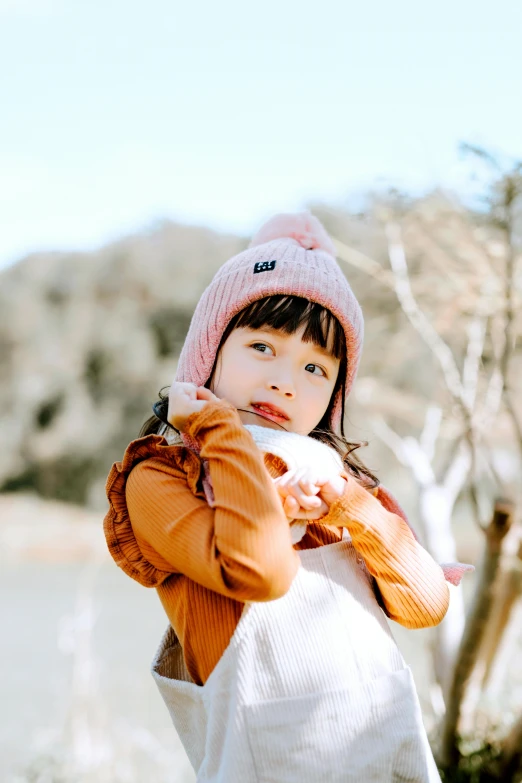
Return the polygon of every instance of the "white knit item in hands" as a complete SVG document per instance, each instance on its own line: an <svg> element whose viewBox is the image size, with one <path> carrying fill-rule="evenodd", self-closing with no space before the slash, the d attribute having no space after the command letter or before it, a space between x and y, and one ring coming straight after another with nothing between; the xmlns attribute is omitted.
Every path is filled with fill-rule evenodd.
<svg viewBox="0 0 522 783"><path fill-rule="evenodd" d="M295 433L276 430L257 425L245 425L246 429L250 432L262 454L272 454L283 460L288 470L303 468L316 468L318 473L339 476L343 470L343 464L340 456L336 451L326 444L310 437ZM306 532L307 526L307 520L297 519L290 523L291 527L291 538L293 544L299 542Z"/></svg>

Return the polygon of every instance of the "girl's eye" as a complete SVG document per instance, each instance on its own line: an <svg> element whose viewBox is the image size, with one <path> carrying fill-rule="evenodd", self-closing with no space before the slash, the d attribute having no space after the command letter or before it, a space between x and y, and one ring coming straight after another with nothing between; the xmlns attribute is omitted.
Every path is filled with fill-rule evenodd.
<svg viewBox="0 0 522 783"><path fill-rule="evenodd" d="M327 377L327 375L324 369L318 365L311 363L307 365L305 369L308 369L310 366L319 370L323 377ZM312 371L312 374L318 374L314 371Z"/></svg>
<svg viewBox="0 0 522 783"><path fill-rule="evenodd" d="M267 344L261 343L258 342L251 345L251 347L258 351L262 353L266 353L267 352L263 349L273 350Z"/></svg>

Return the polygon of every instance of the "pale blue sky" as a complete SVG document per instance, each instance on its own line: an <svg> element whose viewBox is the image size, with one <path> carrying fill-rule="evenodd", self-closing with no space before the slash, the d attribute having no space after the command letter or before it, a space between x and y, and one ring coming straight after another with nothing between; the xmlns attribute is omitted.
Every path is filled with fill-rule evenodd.
<svg viewBox="0 0 522 783"><path fill-rule="evenodd" d="M465 170L456 153L459 140L480 142L522 158L522 0L439 0L435 3L418 0L324 0L313 2L227 0L179 3L175 0L0 0L0 266L36 249L90 248L166 217L249 234L273 211L299 209L310 199L335 200L388 183L416 190L436 184L463 188Z"/></svg>

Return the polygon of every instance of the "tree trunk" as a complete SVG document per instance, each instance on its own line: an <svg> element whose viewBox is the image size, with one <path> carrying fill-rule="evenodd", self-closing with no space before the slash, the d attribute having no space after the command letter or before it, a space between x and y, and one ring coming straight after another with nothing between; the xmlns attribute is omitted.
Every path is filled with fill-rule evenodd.
<svg viewBox="0 0 522 783"><path fill-rule="evenodd" d="M502 744L501 753L498 765L498 772L499 780L504 781L511 781L522 765L522 715L514 724Z"/></svg>
<svg viewBox="0 0 522 783"><path fill-rule="evenodd" d="M508 501L498 499L495 503L493 518L486 530L486 547L473 603L465 627L455 666L452 673L452 680L441 735L441 745L439 755L439 764L443 769L457 764L459 759L458 729L461 707L468 682L474 668L493 602L494 590L499 565L502 542L511 526L513 518L513 505Z"/></svg>
<svg viewBox="0 0 522 783"><path fill-rule="evenodd" d="M482 691L488 687L493 669L497 667L496 660L506 634L506 627L512 623L513 611L519 600L522 592L522 543L520 541L516 554L507 559L507 567L499 576L495 593L493 610L479 655L479 662L481 669L481 676L480 680ZM498 680L498 676L493 678Z"/></svg>

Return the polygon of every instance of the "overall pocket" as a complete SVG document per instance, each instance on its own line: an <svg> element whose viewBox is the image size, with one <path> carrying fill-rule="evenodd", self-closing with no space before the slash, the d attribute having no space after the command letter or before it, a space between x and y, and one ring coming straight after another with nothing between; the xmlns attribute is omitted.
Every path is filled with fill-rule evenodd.
<svg viewBox="0 0 522 783"><path fill-rule="evenodd" d="M418 701L410 670L406 668L347 690L341 690L262 702L244 707L249 740L259 783L346 783L440 783L422 722Z"/></svg>

